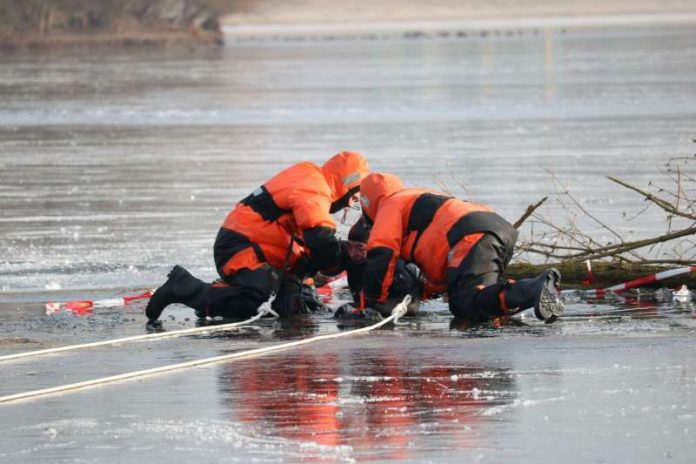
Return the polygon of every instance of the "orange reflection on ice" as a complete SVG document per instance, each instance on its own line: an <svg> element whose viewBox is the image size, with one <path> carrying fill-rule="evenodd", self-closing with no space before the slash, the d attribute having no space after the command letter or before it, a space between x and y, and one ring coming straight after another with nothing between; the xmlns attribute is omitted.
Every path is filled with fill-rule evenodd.
<svg viewBox="0 0 696 464"><path fill-rule="evenodd" d="M246 422L268 424L280 435L287 438L311 441L326 445L340 445L340 434L341 426L338 411L338 382L316 382L316 377L327 378L336 378L338 374L336 355L319 358L313 356L300 358L300 361L291 366L278 359L260 359L250 365L239 375L228 376L236 383L235 388L244 397L243 406L240 410L240 419ZM229 374L236 374L232 367Z"/></svg>
<svg viewBox="0 0 696 464"><path fill-rule="evenodd" d="M399 351L382 352L377 356L361 356L360 350L350 350L340 354L333 351L326 355L306 354L257 359L244 365L237 363L226 366L220 379L235 420L246 422L258 430L289 439L333 446L350 445L359 457L361 451L381 459L409 459L414 445L424 433L445 441L448 448L457 449L481 446L486 434L476 429L487 417L481 414L488 407L507 402L515 389L514 380L505 370L484 368L479 366L451 367L444 358L439 365L420 366L418 361Z"/></svg>

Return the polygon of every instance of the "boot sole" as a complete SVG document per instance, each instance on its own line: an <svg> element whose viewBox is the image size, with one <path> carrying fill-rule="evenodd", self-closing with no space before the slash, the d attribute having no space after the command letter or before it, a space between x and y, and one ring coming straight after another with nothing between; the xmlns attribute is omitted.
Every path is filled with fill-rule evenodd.
<svg viewBox="0 0 696 464"><path fill-rule="evenodd" d="M538 304L535 305L534 312L536 317L541 320L548 320L552 318L556 318L563 314L564 306L561 300L556 294L551 292L548 288L544 288L540 296Z"/></svg>
<svg viewBox="0 0 696 464"><path fill-rule="evenodd" d="M534 307L534 314L538 319L546 321L552 321L557 319L564 311L564 306L556 289L557 284L560 282L560 273L554 269L549 270L549 277L544 288L542 290L538 300Z"/></svg>

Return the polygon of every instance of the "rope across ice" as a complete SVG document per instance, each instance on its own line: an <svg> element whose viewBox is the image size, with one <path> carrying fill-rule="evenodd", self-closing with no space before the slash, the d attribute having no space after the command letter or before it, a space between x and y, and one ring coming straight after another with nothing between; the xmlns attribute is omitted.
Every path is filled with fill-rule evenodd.
<svg viewBox="0 0 696 464"><path fill-rule="evenodd" d="M196 360L149 369L136 371L69 384L44 389L25 392L0 397L0 403L6 403L73 391L90 387L107 384L184 369L225 361L263 355L321 341L364 334L383 326L392 321L396 322L407 313L407 307L411 300L411 296L407 295L392 311L391 315L376 323L363 328L331 334L318 336L291 342L274 345L266 347Z"/></svg>

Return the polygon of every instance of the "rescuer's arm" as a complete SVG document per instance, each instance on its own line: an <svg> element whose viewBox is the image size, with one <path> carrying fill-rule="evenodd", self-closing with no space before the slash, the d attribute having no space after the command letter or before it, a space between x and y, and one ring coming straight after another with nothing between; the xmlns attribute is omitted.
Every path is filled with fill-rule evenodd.
<svg viewBox="0 0 696 464"><path fill-rule="evenodd" d="M363 288L364 304L373 307L385 302L388 296L388 290L393 281L396 263L400 255L403 236L403 230L401 212L396 208L381 208L377 215L369 237L367 248L367 257Z"/></svg>
<svg viewBox="0 0 696 464"><path fill-rule="evenodd" d="M341 263L348 259L348 243L339 241L336 236L336 226L329 212L331 203L329 197L321 194L307 194L294 200L292 205L292 209L296 224L301 232L301 239L309 252L309 256L312 262L322 273L330 274L338 272L342 269Z"/></svg>

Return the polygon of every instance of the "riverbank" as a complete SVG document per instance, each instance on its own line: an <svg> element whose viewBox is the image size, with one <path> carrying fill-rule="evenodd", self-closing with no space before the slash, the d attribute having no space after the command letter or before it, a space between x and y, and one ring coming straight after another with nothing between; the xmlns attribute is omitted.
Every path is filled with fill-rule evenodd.
<svg viewBox="0 0 696 464"><path fill-rule="evenodd" d="M112 2L97 0L86 4L77 0L65 0L58 2L46 2L39 0L0 0L0 50L34 50L39 49L113 47L117 48L184 45L189 46L222 44L222 36L219 23L219 12L206 0L136 0L116 5Z"/></svg>
<svg viewBox="0 0 696 464"><path fill-rule="evenodd" d="M88 34L63 34L44 37L16 37L0 39L0 50L11 51L59 49L66 48L76 49L83 48L116 48L163 47L186 46L190 47L220 45L223 43L222 33L203 32L195 34L185 31L152 31L150 32L110 33Z"/></svg>

